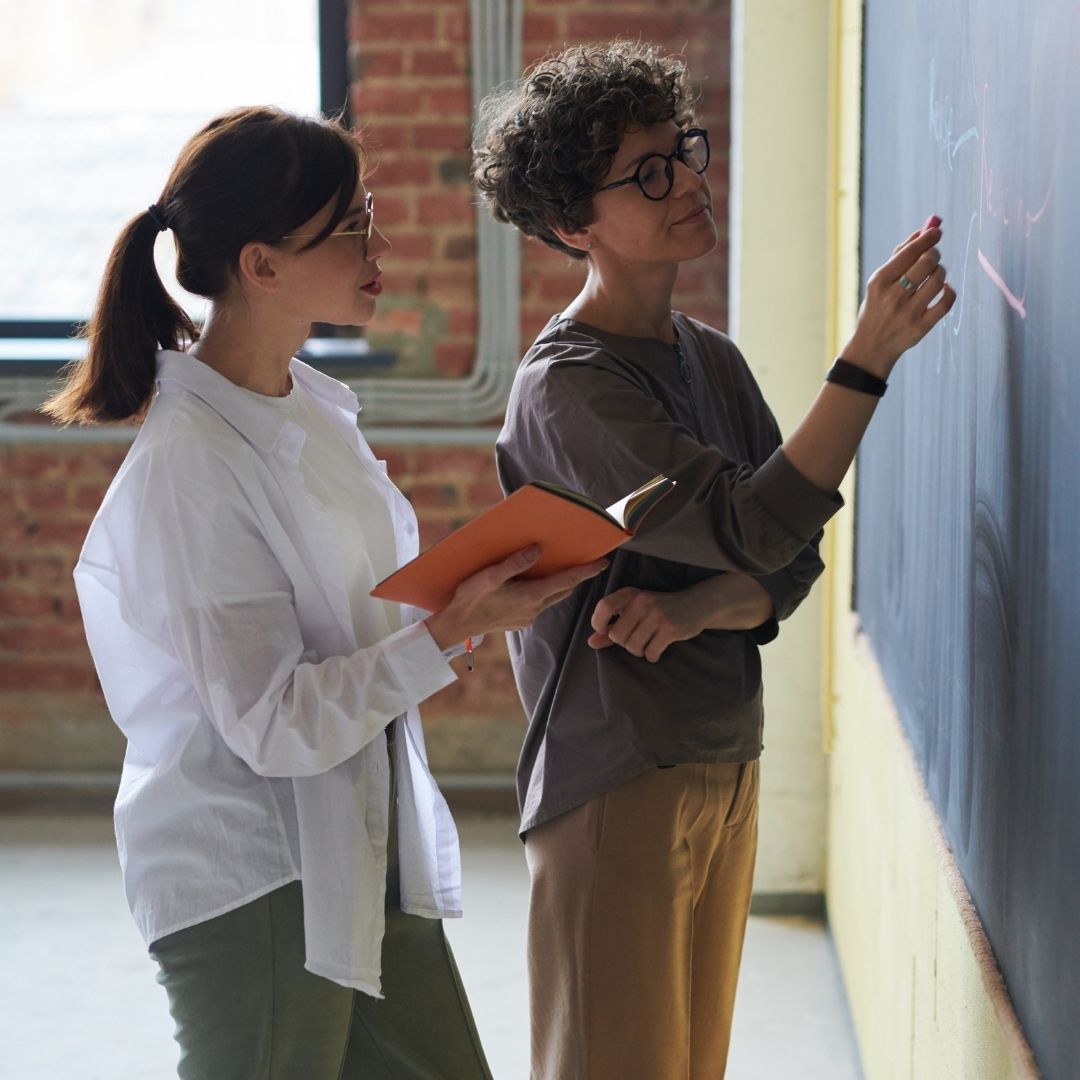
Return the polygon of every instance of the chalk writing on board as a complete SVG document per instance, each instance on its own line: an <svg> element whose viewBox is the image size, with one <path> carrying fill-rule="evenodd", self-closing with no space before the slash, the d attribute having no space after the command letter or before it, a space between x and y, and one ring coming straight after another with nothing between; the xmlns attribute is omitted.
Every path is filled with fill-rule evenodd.
<svg viewBox="0 0 1080 1080"><path fill-rule="evenodd" d="M1045 187L1038 209L1033 212L1028 209L1024 195L1015 192L996 166L992 127L988 122L991 85L985 82L981 89L980 124L970 124L958 135L954 135L957 125L956 107L951 96L940 88L936 59L931 57L929 69L929 130L934 143L942 150L946 166L951 173L955 169L957 156L966 145L979 143L979 202L970 219L963 266L961 270L958 304L951 316L953 335L958 335L963 322L968 268L974 243L976 261L986 278L999 292L1008 306L1023 320L1027 317L1027 275L1028 249L1034 227L1043 219L1049 209L1054 191L1063 131L1059 133L1053 162L1045 179ZM989 220L997 222L1023 244L1022 287L1008 281L1005 272L993 261L980 240Z"/></svg>
<svg viewBox="0 0 1080 1080"><path fill-rule="evenodd" d="M971 212L969 221L965 251L960 280L957 289L958 299L951 316L951 326L954 337L959 335L962 325L966 304L968 268L970 264L970 255L974 232L978 219L978 210Z"/></svg>
<svg viewBox="0 0 1080 1080"><path fill-rule="evenodd" d="M978 128L974 125L969 126L961 135L954 139L953 134L954 108L951 97L946 93L939 92L936 59L931 56L929 70L929 121L930 133L936 144L944 150L946 165L951 170L957 154L964 144L979 137Z"/></svg>
<svg viewBox="0 0 1080 1080"><path fill-rule="evenodd" d="M1010 307L1022 318L1026 318L1027 275L1028 247L1034 226L1044 218L1052 198L1061 150L1062 133L1059 129L1054 156L1045 185L1040 207L1033 213L1026 208L1023 194L1015 195L1007 182L1002 182L992 163L992 145L988 150L989 136L987 118L991 86L984 83L982 98L983 132L988 134L981 141L982 152L980 166L980 231L984 215L997 220L1006 228L1019 225L1024 243L1024 286L1019 295L1008 285L1002 272L993 265L981 246L978 251L979 264L991 282L1001 293Z"/></svg>
<svg viewBox="0 0 1080 1080"><path fill-rule="evenodd" d="M999 290L1005 298L1007 303L1024 319L1027 314L1023 297L1018 297L1011 291L998 271L989 261L983 251L979 249L977 253L979 264L990 280Z"/></svg>

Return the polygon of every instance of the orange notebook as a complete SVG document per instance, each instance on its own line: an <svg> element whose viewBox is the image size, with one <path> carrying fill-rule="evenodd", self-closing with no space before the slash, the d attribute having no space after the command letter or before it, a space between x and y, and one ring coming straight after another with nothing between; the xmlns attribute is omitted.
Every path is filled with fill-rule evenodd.
<svg viewBox="0 0 1080 1080"><path fill-rule="evenodd" d="M446 605L463 579L533 543L541 545L542 556L522 577L540 577L599 558L629 540L647 513L676 485L674 481L659 475L606 509L579 493L544 482L529 483L425 551L378 584L370 593L374 597L407 603L434 613Z"/></svg>

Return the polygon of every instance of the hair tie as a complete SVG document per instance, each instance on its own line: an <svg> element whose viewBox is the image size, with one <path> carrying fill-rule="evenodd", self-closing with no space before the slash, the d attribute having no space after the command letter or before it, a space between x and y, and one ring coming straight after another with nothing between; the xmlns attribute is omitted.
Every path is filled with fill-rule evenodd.
<svg viewBox="0 0 1080 1080"><path fill-rule="evenodd" d="M163 210L156 204L152 204L148 207L147 212L158 228L159 232L166 231L169 227L165 220Z"/></svg>

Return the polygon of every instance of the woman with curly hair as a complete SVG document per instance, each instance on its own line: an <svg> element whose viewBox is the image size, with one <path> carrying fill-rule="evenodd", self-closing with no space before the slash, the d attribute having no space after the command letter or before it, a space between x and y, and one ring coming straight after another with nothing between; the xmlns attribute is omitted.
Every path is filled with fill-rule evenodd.
<svg viewBox="0 0 1080 1080"><path fill-rule="evenodd" d="M842 505L838 489L896 361L948 312L955 300L937 250L940 228L920 229L872 276L855 332L796 431L784 441L745 360L726 335L670 308L679 265L712 252L717 240L708 181L709 135L697 122L683 62L646 44L618 41L572 48L538 63L521 81L485 102L475 146L474 177L495 216L586 265L582 290L546 325L520 364L497 448L499 475L506 491L536 479L563 484L606 504L660 472L677 482L632 540L613 554L608 569L510 637L511 656L529 724L517 776L531 886L529 945L534 1080L658 1080L723 1077L756 851L759 758L762 748L762 688L758 647L772 639L824 569L817 551L823 525Z"/></svg>

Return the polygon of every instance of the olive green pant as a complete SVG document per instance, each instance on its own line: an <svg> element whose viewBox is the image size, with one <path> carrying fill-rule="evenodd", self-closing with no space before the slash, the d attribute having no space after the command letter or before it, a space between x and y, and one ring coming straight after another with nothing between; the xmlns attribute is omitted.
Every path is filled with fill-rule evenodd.
<svg viewBox="0 0 1080 1080"><path fill-rule="evenodd" d="M467 1000L441 921L404 914L400 909L394 818L392 812L382 964L383 1001L305 971L301 884L296 881L230 912L158 940L150 950L160 969L157 979L167 991L180 1051L180 1080L492 1080Z"/></svg>

